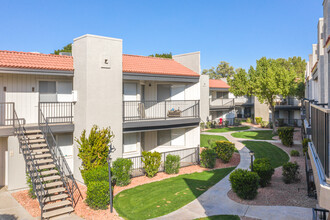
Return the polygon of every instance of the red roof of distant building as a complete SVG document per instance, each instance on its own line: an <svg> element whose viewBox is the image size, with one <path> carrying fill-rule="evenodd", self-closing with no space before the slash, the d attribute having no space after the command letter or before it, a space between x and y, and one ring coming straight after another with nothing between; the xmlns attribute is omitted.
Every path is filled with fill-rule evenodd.
<svg viewBox="0 0 330 220"><path fill-rule="evenodd" d="M35 53L30 52L26 52L6 51L0 50L0 67L14 68L33 69L55 70L68 71L73 71L73 59L71 56L55 55Z"/></svg>
<svg viewBox="0 0 330 220"><path fill-rule="evenodd" d="M12 68L35 69L53 70L70 71L74 71L73 64L73 56L56 55L27 52L5 51L0 51L0 67ZM144 56L130 55L125 55L124 53L123 57L123 72L141 73L150 74L170 75L189 76L194 76L198 77L199 75L190 69L172 59L160 58Z"/></svg>
<svg viewBox="0 0 330 220"><path fill-rule="evenodd" d="M224 89L230 88L230 87L227 83L222 80L218 79L210 79L209 82L209 87L212 88L226 88Z"/></svg>
<svg viewBox="0 0 330 220"><path fill-rule="evenodd" d="M199 77L199 74L186 67L172 59L153 57L133 55L128 55L124 54L123 57L123 72L142 73L150 74L171 75L190 76L194 76Z"/></svg>

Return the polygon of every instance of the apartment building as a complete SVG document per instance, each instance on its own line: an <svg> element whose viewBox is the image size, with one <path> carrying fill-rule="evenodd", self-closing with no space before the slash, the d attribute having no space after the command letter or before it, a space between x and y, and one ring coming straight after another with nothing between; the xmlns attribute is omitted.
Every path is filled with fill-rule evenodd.
<svg viewBox="0 0 330 220"><path fill-rule="evenodd" d="M113 38L91 35L85 35L74 39L71 55L53 55L8 51L0 51L0 185L6 185L10 191L26 187L26 171L34 176L41 177L41 185L43 181L43 174L39 172L41 168L47 168L54 165L53 170L47 170L47 174L54 174L46 178L54 184L61 179L66 188L65 177L73 175L72 182L76 186L75 180L83 182L80 172L81 161L78 157L78 149L74 139L79 137L85 128L88 132L94 124L100 127L110 127L114 134L113 144L115 151L112 156L113 160L119 157L130 158L134 163L134 169L141 169L141 151L155 151L163 153L163 157L168 153L180 155L182 159L181 164L188 165L198 161L200 137L200 52L176 55L169 59L122 54L122 40ZM51 204L45 205L45 216L51 215L47 210ZM59 170L58 179L54 173ZM67 207L64 211L73 211Z"/></svg>
<svg viewBox="0 0 330 220"><path fill-rule="evenodd" d="M310 139L308 150L309 160L306 156L306 171L308 183L308 191L311 196L317 196L319 206L324 209L330 210L330 162L330 148L330 130L329 87L330 83L329 70L330 29L330 0L324 0L323 5L323 18L319 19L317 27L317 44L312 44L312 54L309 55L309 60L306 66L306 73L305 77L306 81L304 107L302 113L302 118L304 121L304 137ZM315 210L313 211L316 213L319 211Z"/></svg>

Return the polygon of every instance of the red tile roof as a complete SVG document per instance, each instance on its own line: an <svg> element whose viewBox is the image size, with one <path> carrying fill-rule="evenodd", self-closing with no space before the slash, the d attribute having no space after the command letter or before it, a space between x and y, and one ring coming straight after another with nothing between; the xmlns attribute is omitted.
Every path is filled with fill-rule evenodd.
<svg viewBox="0 0 330 220"><path fill-rule="evenodd" d="M210 79L209 82L209 87L212 88L230 88L230 86L225 82L219 79Z"/></svg>
<svg viewBox="0 0 330 220"><path fill-rule="evenodd" d="M124 54L123 57L123 72L141 73L150 74L170 75L189 76L194 76L199 77L199 74L186 67L172 59L161 58L144 56L132 55L128 55Z"/></svg>
<svg viewBox="0 0 330 220"><path fill-rule="evenodd" d="M73 57L71 56L56 55L44 54L28 52L4 51L0 51L0 67L14 68L33 69L55 70L70 71L74 71L73 64ZM189 76L194 76L198 77L199 75L190 69L186 67L172 59L159 58L143 56L131 55L127 55L123 54L123 72L143 73L148 74L172 75Z"/></svg>
<svg viewBox="0 0 330 220"><path fill-rule="evenodd" d="M6 51L0 50L0 67L14 68L33 69L55 70L68 71L73 71L73 58L70 56L55 55L45 54L26 52Z"/></svg>

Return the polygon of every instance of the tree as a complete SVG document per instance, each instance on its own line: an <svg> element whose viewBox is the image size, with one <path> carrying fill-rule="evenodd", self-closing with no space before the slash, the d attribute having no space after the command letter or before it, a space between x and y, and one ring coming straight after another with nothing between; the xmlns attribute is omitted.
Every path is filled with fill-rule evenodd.
<svg viewBox="0 0 330 220"><path fill-rule="evenodd" d="M55 49L53 54L59 55L60 52L70 52L71 54L72 50L72 43L69 44L65 46L61 49L57 50L56 51Z"/></svg>
<svg viewBox="0 0 330 220"><path fill-rule="evenodd" d="M276 97L280 95L285 97L291 94L293 90L297 74L291 64L289 60L281 59L268 59L264 57L259 60L257 60L257 64L255 69L251 66L248 74L241 71L237 73L243 76L235 76L229 81L229 85L234 87L230 91L235 95L242 95L242 90L246 93L256 96L260 102L268 105L270 110L272 114L273 133L276 133L275 118L275 101Z"/></svg>
<svg viewBox="0 0 330 220"><path fill-rule="evenodd" d="M209 75L209 78L212 79L216 79L225 78L229 76L231 76L235 74L234 67L232 66L230 66L230 64L224 61L221 61L215 70L214 66L209 69L204 69L202 73L204 75Z"/></svg>
<svg viewBox="0 0 330 220"><path fill-rule="evenodd" d="M229 91L237 96L242 96L246 95L250 96L252 93L252 87L250 83L249 85L250 78L250 74L247 73L244 69L240 68L239 67L236 71L236 72L237 73L230 77L230 76L227 77L227 81L230 86Z"/></svg>
<svg viewBox="0 0 330 220"><path fill-rule="evenodd" d="M150 55L148 56L152 57L156 57L165 58L172 59L172 53L170 52L171 53L167 53L157 54L158 53Z"/></svg>

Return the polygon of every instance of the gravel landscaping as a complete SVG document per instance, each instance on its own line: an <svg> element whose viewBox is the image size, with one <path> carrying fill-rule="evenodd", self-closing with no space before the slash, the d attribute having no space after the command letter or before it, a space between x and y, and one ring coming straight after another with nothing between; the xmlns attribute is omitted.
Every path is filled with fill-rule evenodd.
<svg viewBox="0 0 330 220"><path fill-rule="evenodd" d="M301 156L297 157L291 157L290 160L292 162L297 161L300 167L300 182L292 184L284 184L282 177L282 167L276 168L273 176L270 185L264 188L259 188L257 197L253 200L249 201L238 198L235 193L231 189L228 193L229 198L235 201L243 204L252 205L264 205L269 206L273 205L294 206L306 207L309 208L316 207L317 201L316 199L307 196L306 181L305 171L304 169L305 163L302 151L302 147L301 144L296 144L292 147L287 147L279 143L272 143L277 146L289 154L291 150L298 150ZM296 128L294 136L294 140L301 142L300 129Z"/></svg>

